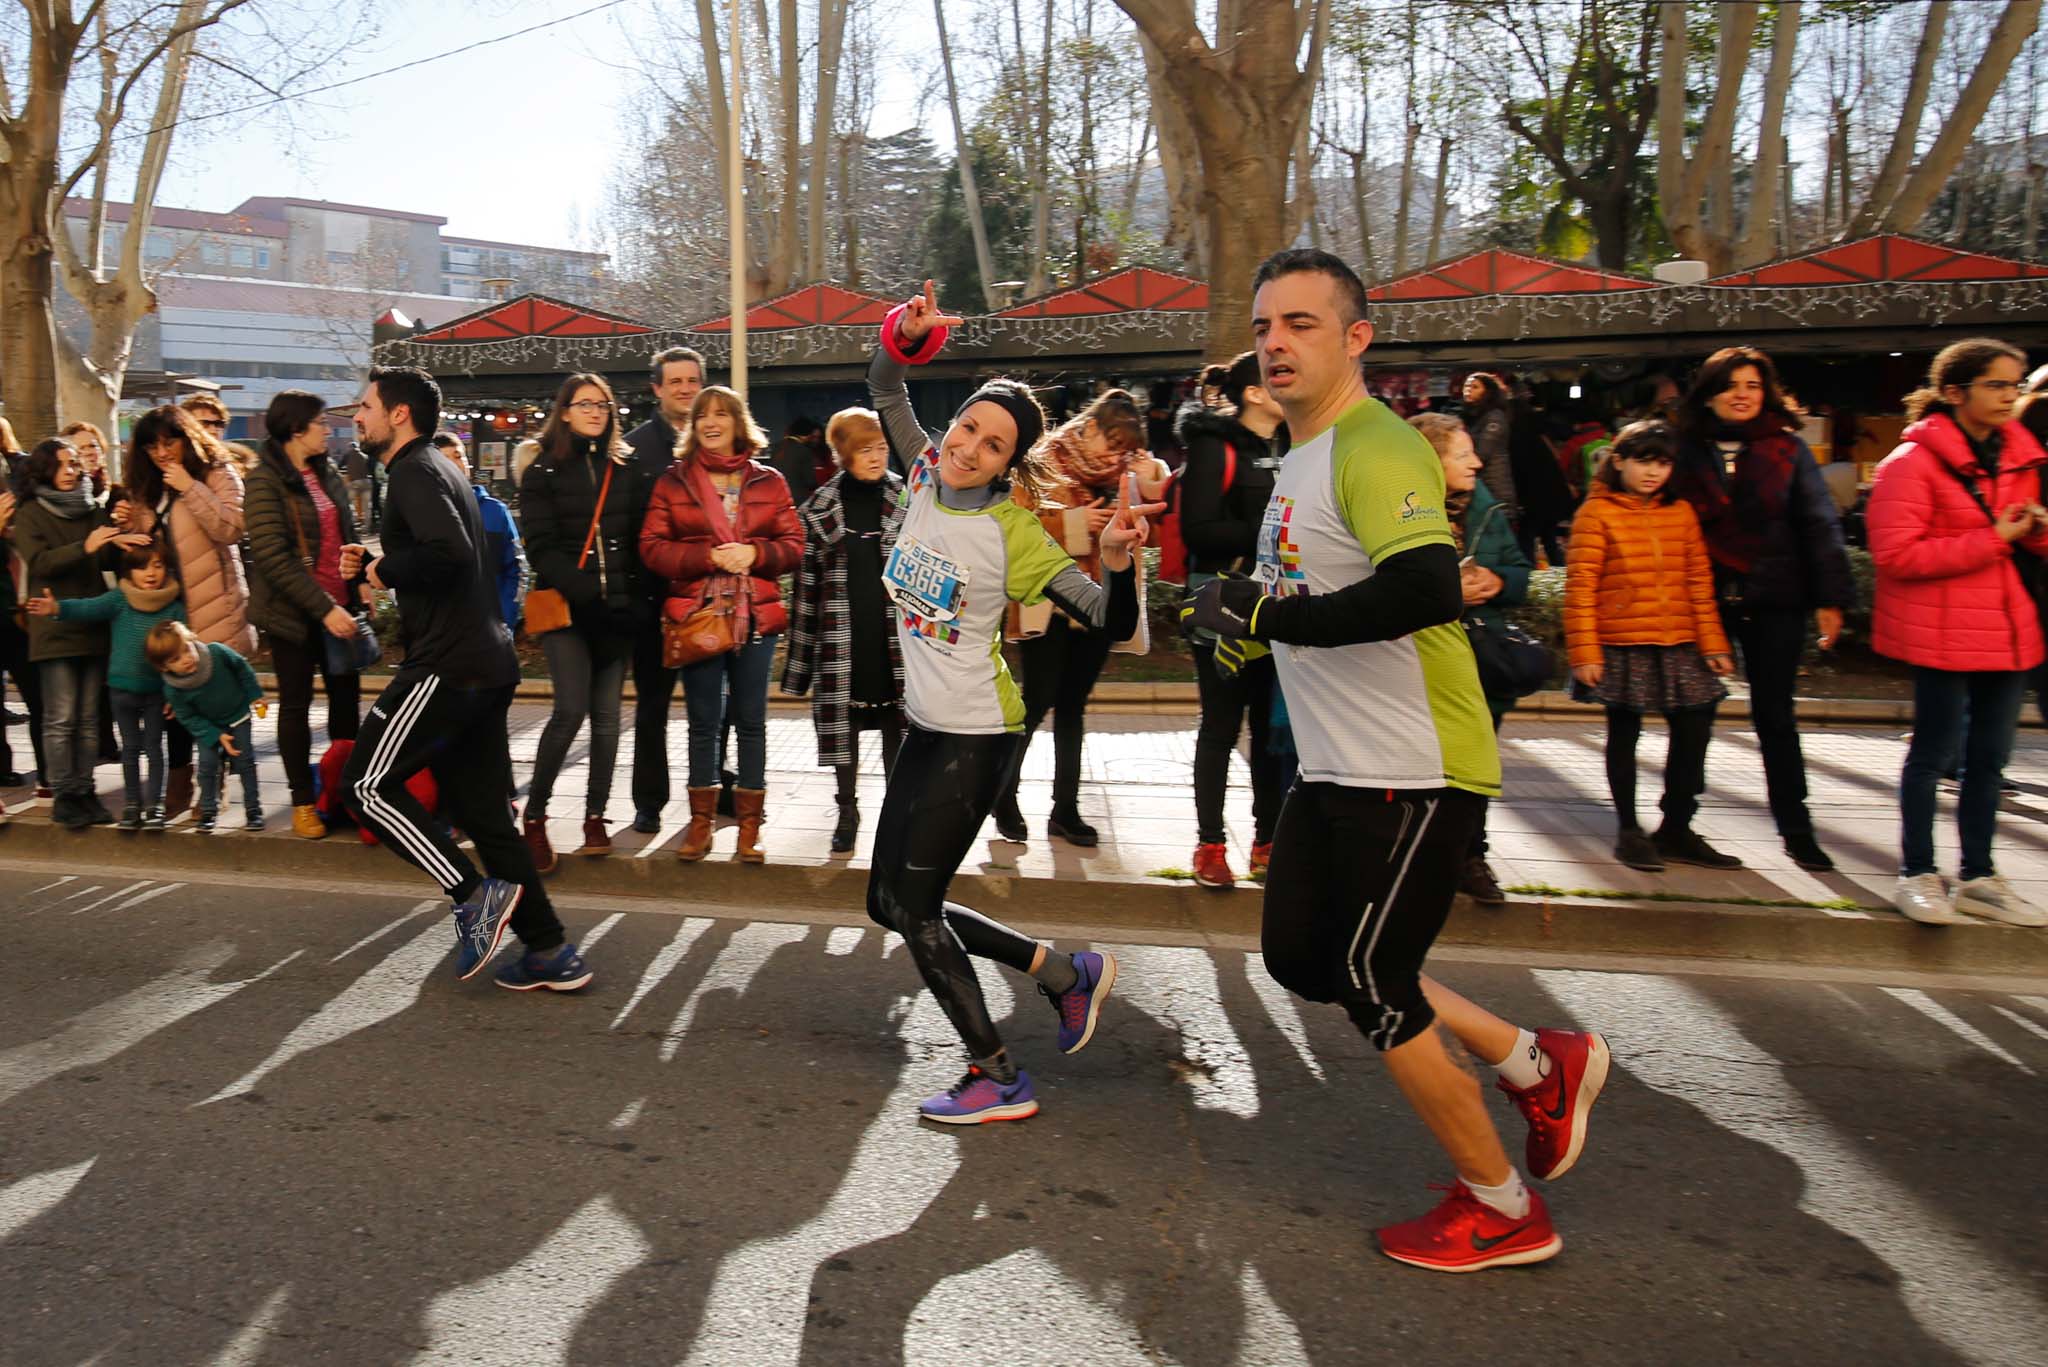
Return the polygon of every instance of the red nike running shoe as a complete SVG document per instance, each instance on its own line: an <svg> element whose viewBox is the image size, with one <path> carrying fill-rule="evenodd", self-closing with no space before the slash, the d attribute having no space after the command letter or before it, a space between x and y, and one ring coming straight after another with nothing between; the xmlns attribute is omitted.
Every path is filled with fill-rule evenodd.
<svg viewBox="0 0 2048 1367"><path fill-rule="evenodd" d="M1475 1197L1466 1185L1459 1181L1448 1187L1431 1183L1432 1189L1449 1192L1444 1201L1422 1217L1376 1231L1382 1251L1392 1259L1431 1270L1460 1273L1547 1260L1562 1250L1563 1242L1555 1231L1541 1195L1531 1189L1529 1212L1519 1220L1507 1217Z"/></svg>
<svg viewBox="0 0 2048 1367"><path fill-rule="evenodd" d="M1597 1033L1544 1029L1535 1032L1538 1045L1552 1061L1552 1072L1534 1087L1519 1090L1502 1078L1497 1085L1515 1102L1529 1124L1525 1163L1530 1176L1547 1182L1563 1175L1577 1163L1583 1149L1590 1111L1603 1087L1609 1071L1610 1055L1606 1041Z"/></svg>

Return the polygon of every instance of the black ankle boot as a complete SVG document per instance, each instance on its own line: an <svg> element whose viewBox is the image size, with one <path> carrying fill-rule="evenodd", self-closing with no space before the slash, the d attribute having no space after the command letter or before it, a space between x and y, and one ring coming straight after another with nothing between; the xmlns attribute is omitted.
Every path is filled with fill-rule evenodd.
<svg viewBox="0 0 2048 1367"><path fill-rule="evenodd" d="M1079 848L1095 848L1099 843L1099 832L1083 820L1075 807L1055 807L1048 820L1047 830L1049 836L1062 839Z"/></svg>
<svg viewBox="0 0 2048 1367"><path fill-rule="evenodd" d="M1028 828L1014 796L999 799L993 817L998 834L1004 840L1019 844L1028 842Z"/></svg>
<svg viewBox="0 0 2048 1367"><path fill-rule="evenodd" d="M838 820L832 835L830 849L833 854L850 853L854 848L859 825L859 813L855 803L842 799L838 805Z"/></svg>

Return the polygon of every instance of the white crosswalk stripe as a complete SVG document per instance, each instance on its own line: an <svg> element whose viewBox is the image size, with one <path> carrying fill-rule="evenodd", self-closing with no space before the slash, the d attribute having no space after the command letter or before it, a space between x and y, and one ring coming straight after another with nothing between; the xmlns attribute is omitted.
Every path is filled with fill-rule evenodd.
<svg viewBox="0 0 2048 1367"><path fill-rule="evenodd" d="M83 1179L97 1160L90 1158L71 1166L21 1178L0 1188L0 1243L4 1241L61 1203Z"/></svg>
<svg viewBox="0 0 2048 1367"><path fill-rule="evenodd" d="M2032 1076L2034 1070L2005 1048L1947 1008L1935 1002L1922 991L1884 986L1882 991L1901 1003L1920 1013L1962 1039Z"/></svg>
<svg viewBox="0 0 2048 1367"><path fill-rule="evenodd" d="M694 917L683 920L670 941L647 966L625 1004L613 1019L610 1028L616 1030L633 1010L682 960L696 941L713 923L709 918Z"/></svg>
<svg viewBox="0 0 2048 1367"><path fill-rule="evenodd" d="M785 923L751 922L737 930L678 1011L659 1050L662 1062L673 1061L703 999L713 991L726 991L741 995L777 950L805 939L809 928Z"/></svg>
<svg viewBox="0 0 2048 1367"><path fill-rule="evenodd" d="M1698 1111L1714 1124L1777 1151L1797 1165L1806 1182L1799 1207L1860 1242L1895 1270L1906 1306L1920 1325L1966 1361L2000 1367L2033 1367L2048 1336L2048 1310L2016 1271L1993 1260L1978 1243L1961 1235L1947 1216L1865 1158L1783 1078L1780 1062L1754 1045L1708 995L1677 979L1571 970L1536 970L1535 978L1574 1018L1596 1023L1614 1039L1643 1041L1646 1047L1617 1053L1617 1064L1640 1082Z"/></svg>

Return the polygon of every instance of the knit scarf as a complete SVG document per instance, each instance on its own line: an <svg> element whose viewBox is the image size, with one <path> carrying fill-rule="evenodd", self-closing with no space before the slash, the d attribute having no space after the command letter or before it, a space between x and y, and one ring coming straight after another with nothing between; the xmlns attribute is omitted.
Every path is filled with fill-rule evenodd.
<svg viewBox="0 0 2048 1367"><path fill-rule="evenodd" d="M1715 566L1739 574L1750 573L1786 516L1800 443L1781 415L1765 413L1742 424L1715 423L1705 435L1706 442L1741 441L1732 477L1722 478L1719 452L1711 448L1689 451L1671 480L1675 494L1694 505Z"/></svg>
<svg viewBox="0 0 2048 1367"><path fill-rule="evenodd" d="M174 581L156 590L145 590L123 581L120 587L129 608L137 613L152 614L160 611L178 599L182 590Z"/></svg>
<svg viewBox="0 0 2048 1367"><path fill-rule="evenodd" d="M750 453L737 451L720 455L700 447L694 454L694 459L708 472L720 474L730 474L740 470L750 463L751 457Z"/></svg>
<svg viewBox="0 0 2048 1367"><path fill-rule="evenodd" d="M1106 443L1100 452L1085 450L1074 437L1062 429L1046 439L1042 448L1046 458L1060 475L1069 482L1098 493L1112 492L1129 464L1131 453L1109 449Z"/></svg>
<svg viewBox="0 0 2048 1367"><path fill-rule="evenodd" d="M46 483L37 483L34 487L34 495L37 501L56 516L69 520L77 520L97 512L100 506L89 483L82 481L70 490L59 490Z"/></svg>
<svg viewBox="0 0 2048 1367"><path fill-rule="evenodd" d="M196 690L204 687L211 678L214 668L214 659L211 651L205 643L194 641L191 646L197 661L197 668L189 674L180 675L166 671L162 676L165 685L185 690Z"/></svg>

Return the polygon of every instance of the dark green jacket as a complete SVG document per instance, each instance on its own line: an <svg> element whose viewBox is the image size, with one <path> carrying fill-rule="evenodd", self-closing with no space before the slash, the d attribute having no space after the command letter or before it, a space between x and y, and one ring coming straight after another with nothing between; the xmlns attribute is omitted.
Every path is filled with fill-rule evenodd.
<svg viewBox="0 0 2048 1367"><path fill-rule="evenodd" d="M62 621L111 623L107 681L110 687L132 693L154 696L163 692L162 677L148 662L144 645L151 628L166 621L185 622L186 614L175 583L163 591L171 596L161 607L147 608L136 600L151 601L138 591L124 587L89 598L64 599L59 601L59 616Z"/></svg>
<svg viewBox="0 0 2048 1367"><path fill-rule="evenodd" d="M1500 593L1486 603L1468 607L1465 612L1495 627L1505 624L1505 609L1524 603L1533 567L1517 542L1507 512L1483 482L1476 486L1464 520L1464 554L1474 558L1476 564L1500 576L1504 583Z"/></svg>
<svg viewBox="0 0 2048 1367"><path fill-rule="evenodd" d="M85 551L84 543L93 530L107 523L104 511L74 519L61 518L31 497L21 501L11 531L14 548L26 566L26 596L38 597L46 587L58 599L96 597L106 592L101 555ZM31 660L37 662L81 656L105 656L109 648L109 631L104 622L67 621L50 617L30 617L27 622Z"/></svg>
<svg viewBox="0 0 2048 1367"><path fill-rule="evenodd" d="M196 746L210 748L218 745L221 734L251 717L251 705L264 695L251 666L232 648L215 642L198 647L212 654L212 670L205 682L192 687L182 686L177 676L164 675L165 695L178 722L190 733Z"/></svg>
<svg viewBox="0 0 2048 1367"><path fill-rule="evenodd" d="M262 459L247 475L244 494L244 516L248 550L251 622L269 635L303 646L319 629L319 622L336 603L314 578L301 552L319 554L320 542L319 514L300 476L274 442L264 442ZM330 461L322 460L309 467L318 471L326 494L337 508L342 545L358 540L346 483Z"/></svg>

